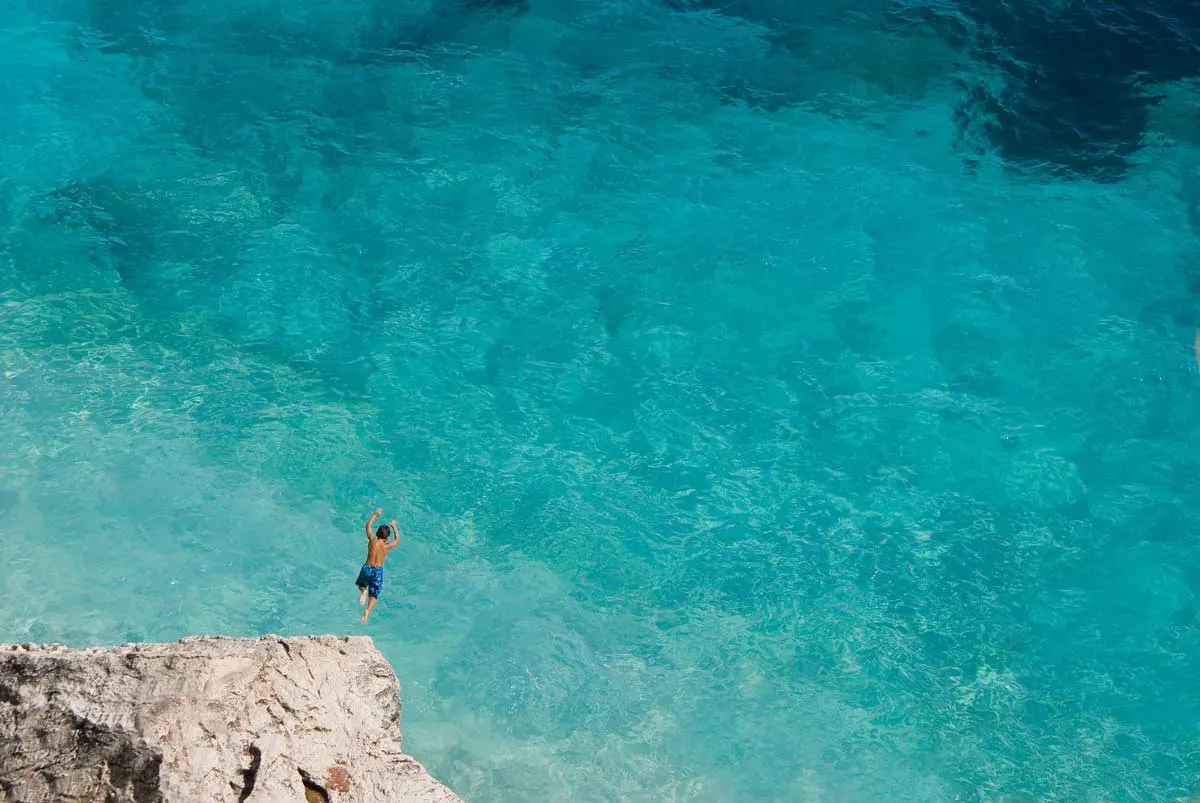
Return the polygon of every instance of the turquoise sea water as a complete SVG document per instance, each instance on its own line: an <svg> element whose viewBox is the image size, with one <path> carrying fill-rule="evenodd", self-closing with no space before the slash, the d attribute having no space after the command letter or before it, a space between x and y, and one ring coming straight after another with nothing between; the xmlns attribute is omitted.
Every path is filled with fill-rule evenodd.
<svg viewBox="0 0 1200 803"><path fill-rule="evenodd" d="M355 588L365 514L379 504L406 532L369 629L403 680L405 747L469 801L1166 801L1192 792L1200 769L1200 387L1191 343L1198 315L1198 154L1183 89L1159 109L1142 162L1120 183L1064 182L1015 173L988 155L972 167L955 147L959 79L979 69L928 32L887 28L883 5L842 0L789 12L791 39L782 43L761 17L648 2L308 3L93 0L2 1L0 112L0 640L101 644L209 633L360 633Z"/></svg>

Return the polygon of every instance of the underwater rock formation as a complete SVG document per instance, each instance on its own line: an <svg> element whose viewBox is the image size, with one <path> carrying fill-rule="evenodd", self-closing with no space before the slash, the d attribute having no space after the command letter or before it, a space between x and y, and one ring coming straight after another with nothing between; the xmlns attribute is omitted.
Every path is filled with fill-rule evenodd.
<svg viewBox="0 0 1200 803"><path fill-rule="evenodd" d="M957 0L947 3L924 0L900 0L898 14L928 20L946 39L998 73L1002 80L995 88L983 79L971 85L959 121L966 129L977 125L1002 158L1011 163L1037 168L1061 177L1112 181L1123 177L1147 132L1150 107L1159 100L1160 85L1200 76L1200 6L1188 0L1119 0L1104 3L1082 0L1048 3L1032 0L998 3L987 0Z"/></svg>

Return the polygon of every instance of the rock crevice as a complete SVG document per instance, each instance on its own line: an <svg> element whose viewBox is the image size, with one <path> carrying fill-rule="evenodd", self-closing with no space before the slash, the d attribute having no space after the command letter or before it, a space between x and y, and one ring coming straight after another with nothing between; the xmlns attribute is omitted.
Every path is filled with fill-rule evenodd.
<svg viewBox="0 0 1200 803"><path fill-rule="evenodd" d="M393 671L368 638L327 636L283 639L275 636L256 639L190 638L171 644L138 644L102 649L74 650L58 646L0 645L0 802L39 803L46 801L104 801L108 803L188 803L198 800L262 803L282 801L461 803L459 798L431 777L418 762L401 752L399 684Z"/></svg>

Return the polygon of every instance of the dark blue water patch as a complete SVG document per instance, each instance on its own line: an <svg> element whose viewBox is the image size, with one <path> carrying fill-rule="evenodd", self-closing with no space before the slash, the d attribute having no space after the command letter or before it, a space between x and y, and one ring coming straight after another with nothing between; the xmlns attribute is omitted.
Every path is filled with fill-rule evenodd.
<svg viewBox="0 0 1200 803"><path fill-rule="evenodd" d="M370 2L369 22L357 34L349 55L350 63L371 65L383 65L421 61L443 54L454 53L474 45L481 35L486 42L487 34L481 30L493 23L503 27L530 10L529 0L435 0L422 13L414 14L381 2Z"/></svg>
<svg viewBox="0 0 1200 803"><path fill-rule="evenodd" d="M88 33L98 37L92 40L85 34L81 41L90 40L101 52L142 57L153 56L163 50L180 45L180 38L187 26L186 4L180 0L86 0L82 12L67 13L77 21L84 24Z"/></svg>
<svg viewBox="0 0 1200 803"><path fill-rule="evenodd" d="M962 133L959 144L971 166L992 149L1013 167L1047 176L1118 181L1138 159L1153 105L1160 100L1154 85L1200 74L1194 36L1200 16L1187 4L1167 0L1153 5L1106 6L1097 11L1084 2L1051 9L1031 0L1014 4L975 3L943 4L912 3L905 0L890 17L882 5L868 3L842 12L865 31L888 31L903 36L904 24L896 25L896 17L924 16L949 42L974 56L982 69L998 72L1004 80L997 86L980 74L963 77L958 123ZM681 12L704 8L749 21L759 29L767 50L744 64L731 55L718 87L727 99L772 112L812 103L812 92L803 88L808 58L822 46L831 26L848 24L831 20L834 8L791 7L763 0L730 4L672 3ZM869 106L839 110L839 114L862 114Z"/></svg>
<svg viewBox="0 0 1200 803"><path fill-rule="evenodd" d="M180 208L164 197L156 182L144 184L102 175L70 182L58 188L30 199L27 212L41 230L41 237L77 236L86 244L94 262L110 266L124 282L134 287L160 270L161 261L207 263L213 268L212 256L231 233L229 227L209 232L182 224Z"/></svg>
<svg viewBox="0 0 1200 803"><path fill-rule="evenodd" d="M1072 2L1056 5L1027 0L1010 3L968 0L945 3L902 0L895 13L925 18L951 43L964 49L1003 77L1003 86L994 89L986 80L968 80L959 124L966 129L977 125L988 141L1009 163L1059 177L1111 181L1121 179L1134 161L1146 133L1150 107L1158 100L1153 85L1200 76L1200 7L1185 0L1157 0L1153 2Z"/></svg>

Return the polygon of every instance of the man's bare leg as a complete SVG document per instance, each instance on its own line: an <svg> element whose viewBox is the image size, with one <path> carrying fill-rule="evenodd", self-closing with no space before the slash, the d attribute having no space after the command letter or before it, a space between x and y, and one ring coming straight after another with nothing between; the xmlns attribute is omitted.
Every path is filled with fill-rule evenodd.
<svg viewBox="0 0 1200 803"><path fill-rule="evenodd" d="M369 601L361 619L361 623L365 624L367 621L370 614L375 606L377 601L377 597L370 597Z"/></svg>
<svg viewBox="0 0 1200 803"><path fill-rule="evenodd" d="M368 591L366 587L361 587L360 592L359 605L362 606L365 604Z"/></svg>

